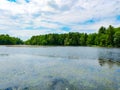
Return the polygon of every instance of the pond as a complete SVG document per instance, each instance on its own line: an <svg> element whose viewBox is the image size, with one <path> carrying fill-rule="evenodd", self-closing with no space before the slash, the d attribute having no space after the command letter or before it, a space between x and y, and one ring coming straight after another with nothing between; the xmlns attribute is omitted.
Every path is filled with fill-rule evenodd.
<svg viewBox="0 0 120 90"><path fill-rule="evenodd" d="M72 47L48 46L0 46L0 90L120 90L120 49L116 48L110 48L90 47Z"/></svg>

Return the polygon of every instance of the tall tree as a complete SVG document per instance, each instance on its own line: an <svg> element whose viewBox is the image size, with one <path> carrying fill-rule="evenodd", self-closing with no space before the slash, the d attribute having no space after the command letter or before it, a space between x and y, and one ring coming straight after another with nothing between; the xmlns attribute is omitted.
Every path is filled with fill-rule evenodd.
<svg viewBox="0 0 120 90"><path fill-rule="evenodd" d="M105 34L106 32L106 28L103 26L102 25L99 29L98 34Z"/></svg>
<svg viewBox="0 0 120 90"><path fill-rule="evenodd" d="M82 33L84 34L81 34L80 41L80 45L82 46L86 46L87 44L87 39L88 35L86 33Z"/></svg>
<svg viewBox="0 0 120 90"><path fill-rule="evenodd" d="M107 30L107 45L110 46L114 46L114 27L110 25L109 26Z"/></svg>
<svg viewBox="0 0 120 90"><path fill-rule="evenodd" d="M116 47L120 47L120 31L119 31L115 33L114 38L114 43Z"/></svg>

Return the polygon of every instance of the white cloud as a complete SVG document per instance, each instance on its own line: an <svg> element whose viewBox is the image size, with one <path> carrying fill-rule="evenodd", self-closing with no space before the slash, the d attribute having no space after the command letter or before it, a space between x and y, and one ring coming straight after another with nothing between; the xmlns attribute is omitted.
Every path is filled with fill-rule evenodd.
<svg viewBox="0 0 120 90"><path fill-rule="evenodd" d="M119 23L120 21L116 21L116 16L119 15L120 15L120 0L30 0L29 4L24 1L26 0L17 0L17 2L10 2L6 0L0 0L0 33L6 33L10 34L14 36L18 36L22 38L27 38L33 35L44 34L44 33L55 32L55 33L58 32L58 33L63 32L68 32L60 29L65 26L71 28L70 32L71 31L75 31L82 32L84 31L88 33L92 31L97 31L99 27L103 25L107 27L110 23L111 24L115 26L119 26ZM94 20L94 22L92 23L85 23L90 20Z"/></svg>

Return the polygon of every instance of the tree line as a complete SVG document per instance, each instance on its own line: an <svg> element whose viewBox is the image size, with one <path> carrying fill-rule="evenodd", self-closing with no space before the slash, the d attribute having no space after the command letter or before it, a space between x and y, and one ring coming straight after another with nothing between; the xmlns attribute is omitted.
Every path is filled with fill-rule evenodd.
<svg viewBox="0 0 120 90"><path fill-rule="evenodd" d="M9 35L5 35L3 34L1 35L0 36L0 45L17 45L24 44L24 43L21 39L14 37L10 37Z"/></svg>
<svg viewBox="0 0 120 90"><path fill-rule="evenodd" d="M54 34L49 34L41 35L33 36L28 40L24 42L18 38L12 37L11 37L8 35L0 35L0 44L5 45L3 44L8 44L8 45L12 44L13 45L17 44L34 45L52 45L69 46L94 46L111 47L120 47L120 27L116 28L112 27L114 26L109 25L109 27L107 28L103 26L100 27L98 31L98 33L94 33L88 34L86 33L72 32L62 34L52 33Z"/></svg>
<svg viewBox="0 0 120 90"><path fill-rule="evenodd" d="M28 40L25 43L25 44L30 45L55 45L70 46L91 46L95 45L96 46L111 47L120 47L120 27L116 28L114 28L114 27L110 25L108 28L106 28L103 26L102 26L99 28L98 33L94 33L90 34L84 33L72 32L61 34L47 34L43 35L33 36Z"/></svg>

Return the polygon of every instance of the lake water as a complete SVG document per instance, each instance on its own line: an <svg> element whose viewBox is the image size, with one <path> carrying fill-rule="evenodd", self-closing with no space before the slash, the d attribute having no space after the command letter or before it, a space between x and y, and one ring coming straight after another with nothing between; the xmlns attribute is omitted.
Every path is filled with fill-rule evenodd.
<svg viewBox="0 0 120 90"><path fill-rule="evenodd" d="M0 46L0 90L120 90L120 49L116 48L108 48L88 47L55 47L33 46L22 47L12 46Z"/></svg>

